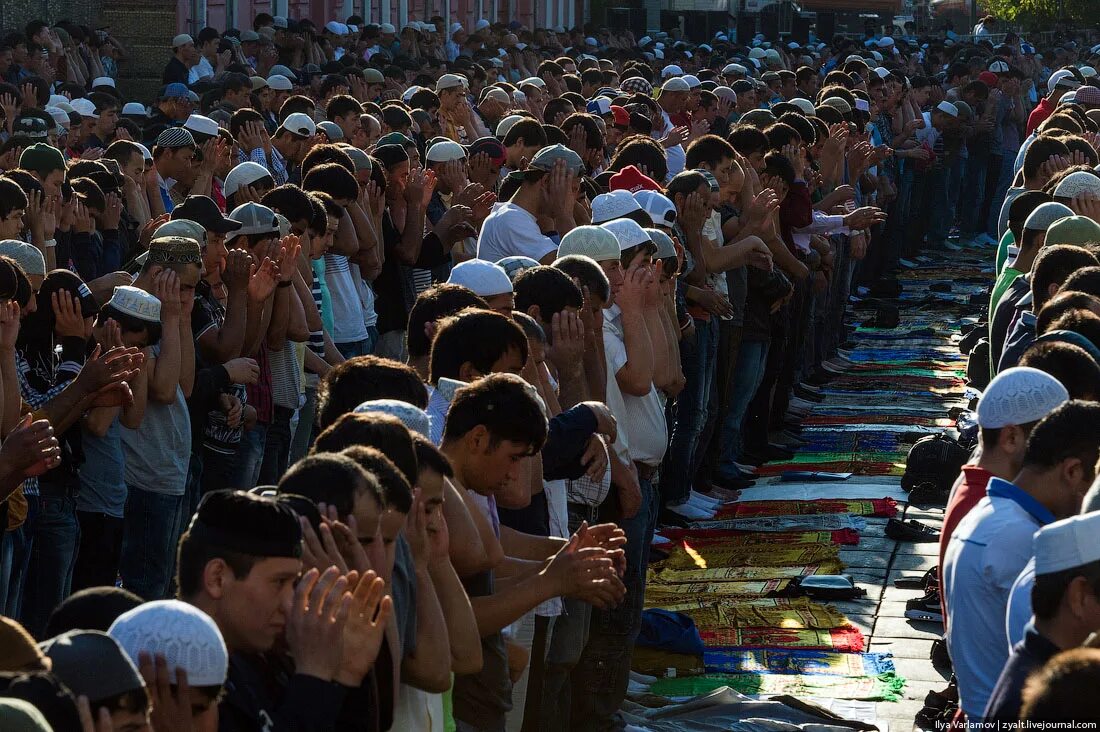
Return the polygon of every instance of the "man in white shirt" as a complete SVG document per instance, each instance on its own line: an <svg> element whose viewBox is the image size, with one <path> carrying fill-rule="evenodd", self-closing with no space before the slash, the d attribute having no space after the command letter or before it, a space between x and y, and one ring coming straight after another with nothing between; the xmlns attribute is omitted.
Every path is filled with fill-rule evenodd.
<svg viewBox="0 0 1100 732"><path fill-rule="evenodd" d="M682 113L687 103L690 92L690 88L687 82L679 76L667 79L660 88L657 102L662 111L663 126L658 130L658 126L654 125L654 138L661 140L669 137L675 125L671 121L670 116ZM669 179L685 169L686 153L678 134L669 139L677 144L665 146Z"/></svg>
<svg viewBox="0 0 1100 732"><path fill-rule="evenodd" d="M477 244L477 258L493 262L511 256L527 256L547 266L557 258L557 242L542 231L539 225L540 219L553 219L558 239L574 227L573 208L579 189L579 176L583 171L583 164L577 153L558 143L538 151L525 170L513 172L501 187L518 180L519 186L510 199L496 204L483 224Z"/></svg>
<svg viewBox="0 0 1100 732"><path fill-rule="evenodd" d="M1036 425L1029 438L1022 468L1012 483L994 477L988 484L987 494L959 524L951 538L941 567L942 587L948 601L947 640L959 688L960 706L970 720L980 720L1009 653L1005 624L1009 593L1016 579L1031 558L1033 533L1054 520L1076 514L1094 476L1100 444L1100 405L1079 400L1064 403Z"/></svg>

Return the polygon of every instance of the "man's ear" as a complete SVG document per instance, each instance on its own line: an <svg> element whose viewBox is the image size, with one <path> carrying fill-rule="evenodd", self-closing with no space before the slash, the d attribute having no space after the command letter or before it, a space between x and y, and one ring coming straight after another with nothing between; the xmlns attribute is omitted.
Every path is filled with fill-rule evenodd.
<svg viewBox="0 0 1100 732"><path fill-rule="evenodd" d="M463 362L459 369L459 380L468 383L475 381L483 375L480 372L471 362L467 361L468 362Z"/></svg>

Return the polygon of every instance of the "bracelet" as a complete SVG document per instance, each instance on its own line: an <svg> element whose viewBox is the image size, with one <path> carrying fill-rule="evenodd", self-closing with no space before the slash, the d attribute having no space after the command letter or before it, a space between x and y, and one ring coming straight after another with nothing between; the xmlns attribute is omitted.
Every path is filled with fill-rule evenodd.
<svg viewBox="0 0 1100 732"><path fill-rule="evenodd" d="M47 248L52 248L56 247L56 239L49 239L44 242L44 246Z"/></svg>
<svg viewBox="0 0 1100 732"><path fill-rule="evenodd" d="M281 281L277 284L277 288L281 288L288 287L292 286L293 282L291 281Z"/></svg>

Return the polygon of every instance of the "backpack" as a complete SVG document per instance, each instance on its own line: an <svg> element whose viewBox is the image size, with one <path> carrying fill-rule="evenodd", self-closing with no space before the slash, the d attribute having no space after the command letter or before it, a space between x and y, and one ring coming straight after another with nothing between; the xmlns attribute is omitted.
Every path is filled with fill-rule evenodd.
<svg viewBox="0 0 1100 732"><path fill-rule="evenodd" d="M970 455L969 451L952 438L944 434L925 436L919 440L911 447L906 460L906 467L901 482L901 487L908 492L919 486L927 484L944 495L948 493Z"/></svg>

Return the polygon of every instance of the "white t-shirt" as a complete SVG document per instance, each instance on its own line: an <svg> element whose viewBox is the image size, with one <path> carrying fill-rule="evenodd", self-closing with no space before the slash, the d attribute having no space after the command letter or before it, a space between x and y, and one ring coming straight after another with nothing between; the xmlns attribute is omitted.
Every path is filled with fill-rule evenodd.
<svg viewBox="0 0 1100 732"><path fill-rule="evenodd" d="M686 153L682 145L678 145L665 149L669 179L684 170L686 165ZM665 127L662 134L653 133L653 137L659 140L661 136L668 133L674 126L672 123L668 114L662 110L662 116L664 121Z"/></svg>
<svg viewBox="0 0 1100 732"><path fill-rule="evenodd" d="M495 205L483 224L477 244L477 259L495 262L510 256L526 256L540 262L547 254L556 251L557 247L553 241L542 233L534 216L525 209L509 202L500 202Z"/></svg>
<svg viewBox="0 0 1100 732"><path fill-rule="evenodd" d="M325 278L330 292L333 316L333 331L332 335L334 343L351 343L367 339L367 330L359 292L354 280L358 275L357 267L354 278L347 257L339 254L328 253L324 255L325 269Z"/></svg>
<svg viewBox="0 0 1100 732"><path fill-rule="evenodd" d="M915 131L915 137L922 145L926 144L930 150L934 147L940 133L932 124L930 112L923 112L924 127Z"/></svg>
<svg viewBox="0 0 1100 732"><path fill-rule="evenodd" d="M607 405L618 421L620 434L626 433L631 459L652 466L659 466L664 456L668 443L667 424L665 417L664 402L652 383L649 394L642 397L622 394L618 388L612 390L610 386L617 373L628 362L621 322L621 309L615 305L604 311L604 336L605 356L608 373Z"/></svg>

